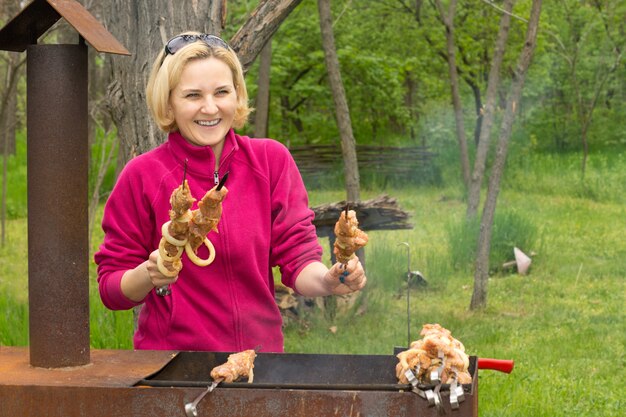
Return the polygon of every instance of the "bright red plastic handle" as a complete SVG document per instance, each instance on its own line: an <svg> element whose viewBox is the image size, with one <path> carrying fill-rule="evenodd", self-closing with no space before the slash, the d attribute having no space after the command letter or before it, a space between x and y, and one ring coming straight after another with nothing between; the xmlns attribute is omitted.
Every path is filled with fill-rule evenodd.
<svg viewBox="0 0 626 417"><path fill-rule="evenodd" d="M487 369L500 371L506 373L511 373L514 367L514 360L502 360L486 358L478 358L478 369Z"/></svg>

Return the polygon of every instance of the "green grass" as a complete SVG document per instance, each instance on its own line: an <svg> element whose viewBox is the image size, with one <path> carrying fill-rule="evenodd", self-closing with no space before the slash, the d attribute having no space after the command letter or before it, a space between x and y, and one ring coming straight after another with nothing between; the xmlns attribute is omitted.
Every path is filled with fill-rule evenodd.
<svg viewBox="0 0 626 417"><path fill-rule="evenodd" d="M9 180L9 184L7 188L6 203L6 207L7 217L11 219L17 219L27 216L27 175L26 162L27 154L25 132L21 129L16 135L16 149L15 154L7 158L7 168ZM4 157L0 154L0 160L4 165ZM0 178L3 176L0 173Z"/></svg>
<svg viewBox="0 0 626 417"><path fill-rule="evenodd" d="M411 292L412 341L417 338L421 323L437 322L450 329L472 355L516 360L515 371L510 375L484 370L479 373L480 416L616 416L623 403L618 389L624 376L624 320L626 257L626 242L623 238L626 214L621 204L596 202L588 199L505 191L499 204L525 212L540 230L540 238L529 276L495 275L489 279L488 308L478 312L468 312L472 289L472 276L455 270L446 258L448 250L444 226L450 217L463 217L465 205L454 198L444 198L446 190L396 190L389 193L398 197L403 206L415 208L415 230L398 232L370 232L368 267L367 312L362 316L337 319L338 332L334 334L327 329L331 325L313 313L308 328L292 323L286 330L288 351L372 354L389 354L393 346L407 344L406 294L402 279L406 270L406 248L396 246L401 240L411 243L413 269L419 269L430 283L427 288L414 288Z"/></svg>
<svg viewBox="0 0 626 417"><path fill-rule="evenodd" d="M473 312L468 310L473 287L471 272L454 269L445 225L464 217L465 205L458 187L434 188L391 188L384 191L398 200L401 207L412 213L413 230L370 231L370 242L366 249L366 263L369 283L360 300L360 313L340 316L331 324L317 309L303 310L298 321L289 321L285 328L286 350L290 352L323 353L391 354L393 347L407 345L406 289L407 249L401 242L410 243L411 269L422 271L428 282L428 287L411 287L411 339L415 340L423 323L440 323L462 341L471 355L515 360L515 370L509 375L483 369L479 374L479 407L481 416L618 416L625 405L620 393L624 376L626 241L623 234L626 228L625 189L626 162L620 155L592 155L584 185L580 181L578 159L573 156L532 155L512 160L498 203L500 209L513 209L531 221L537 231L535 253L529 275L497 274L489 278L487 309ZM0 345L24 345L28 344L27 306L26 221L22 218L8 221L7 242L0 252ZM94 348L131 348L132 312L111 312L102 307L97 294L95 267L92 263L90 281L91 303L91 343ZM342 190L311 191L311 205L345 199ZM362 193L362 199L372 198L383 191L366 188ZM103 236L97 229L92 239L92 254ZM328 263L328 240L322 240L326 258ZM330 325L338 326L336 334L329 331Z"/></svg>

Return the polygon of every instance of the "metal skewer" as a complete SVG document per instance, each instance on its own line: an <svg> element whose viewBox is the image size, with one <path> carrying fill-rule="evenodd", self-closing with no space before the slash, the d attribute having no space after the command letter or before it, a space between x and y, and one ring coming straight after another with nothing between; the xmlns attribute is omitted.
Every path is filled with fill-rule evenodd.
<svg viewBox="0 0 626 417"><path fill-rule="evenodd" d="M171 294L170 284L165 285L157 288L156 290L156 294L160 296L166 296ZM188 158L185 158L183 177L181 185L184 191L185 185L187 168Z"/></svg>
<svg viewBox="0 0 626 417"><path fill-rule="evenodd" d="M341 283L344 283L345 279L349 274L347 270L347 263L343 263L342 266L344 270L340 275L339 279ZM347 224L350 204L351 203L347 202L344 211L344 217Z"/></svg>
<svg viewBox="0 0 626 417"><path fill-rule="evenodd" d="M220 191L223 187L228 177L229 173L230 172L226 172L222 178L219 182L216 188L216 191Z"/></svg>
<svg viewBox="0 0 626 417"><path fill-rule="evenodd" d="M208 386L206 390L199 395L195 400L189 403L186 403L184 407L186 415L189 417L198 417L197 407L198 403L209 393L213 391L222 380L218 380L213 382L212 384Z"/></svg>
<svg viewBox="0 0 626 417"><path fill-rule="evenodd" d="M407 247L407 289L406 304L407 326L407 347L409 347L411 343L410 330L410 290L411 272L410 249L410 245L406 242L402 242L398 245L403 245Z"/></svg>

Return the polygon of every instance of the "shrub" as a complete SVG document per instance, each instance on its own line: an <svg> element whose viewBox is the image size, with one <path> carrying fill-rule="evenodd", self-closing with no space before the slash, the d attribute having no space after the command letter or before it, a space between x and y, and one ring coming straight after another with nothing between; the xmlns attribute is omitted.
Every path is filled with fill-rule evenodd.
<svg viewBox="0 0 626 417"><path fill-rule="evenodd" d="M501 270L502 263L513 259L513 248L517 247L527 254L536 244L538 230L536 226L527 218L515 211L496 212L492 231L490 257L489 263L491 273ZM478 237L480 232L480 218L476 217L474 219L448 223L446 227L451 263L457 270L471 269L476 258Z"/></svg>

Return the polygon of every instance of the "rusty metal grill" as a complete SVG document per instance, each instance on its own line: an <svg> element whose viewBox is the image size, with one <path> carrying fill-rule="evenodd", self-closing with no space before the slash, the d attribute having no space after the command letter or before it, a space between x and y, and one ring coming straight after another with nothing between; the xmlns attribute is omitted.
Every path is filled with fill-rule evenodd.
<svg viewBox="0 0 626 417"><path fill-rule="evenodd" d="M242 382L224 383L220 384L221 388L288 389L306 389L351 390L410 391L412 387L407 384L398 384L395 372L395 367L398 361L394 355L305 354L273 353L258 353L255 362L253 383ZM137 383L138 385L157 387L177 386L184 387L205 387L211 383L210 372L214 367L226 362L229 354L224 352L181 352L161 370ZM470 373L475 374L476 358L471 358ZM441 390L446 391L449 387L444 383ZM465 387L470 391L471 385ZM422 388L432 388L430 385Z"/></svg>
<svg viewBox="0 0 626 417"><path fill-rule="evenodd" d="M0 416L32 415L68 417L126 415L136 417L185 416L184 405L192 402L211 384L210 372L213 367L227 361L228 353L214 352L105 351L93 349L91 365L59 369L36 368L29 365L27 348L0 348ZM240 382L221 384L198 403L198 415L202 417L215 416L264 417L288 415L292 417L358 416L379 417L393 416L434 417L444 413L449 416L470 417L478 415L477 357L470 357L470 372L473 376L472 384L463 386L465 399L456 410L450 406L449 386L441 386L441 408L435 407L411 390L411 386L397 383L395 373L396 355L352 355L259 353L255 362L255 377L253 383Z"/></svg>
<svg viewBox="0 0 626 417"><path fill-rule="evenodd" d="M259 353L255 361L253 383L241 382L221 383L217 389L202 400L200 415L240 415L260 417L273 414L268 412L277 402L281 404L282 413L301 416L318 416L335 415L336 410L350 409L350 415L369 416L429 416L447 412L454 416L477 416L477 357L470 357L470 372L473 376L473 383L463 386L465 401L456 409L452 409L449 403L449 385L445 384L440 387L442 405L437 409L413 391L411 385L398 383L395 373L397 358L393 355L299 354ZM212 368L226 362L229 353L219 352L181 352L159 371L138 382L136 386L160 388L205 388L211 384L210 372ZM252 398L263 411L249 412L249 402ZM297 407L288 404L296 401L307 406ZM428 390L436 387L421 385L421 389ZM346 400L350 402L349 406L340 405ZM329 408L328 401L335 404Z"/></svg>

